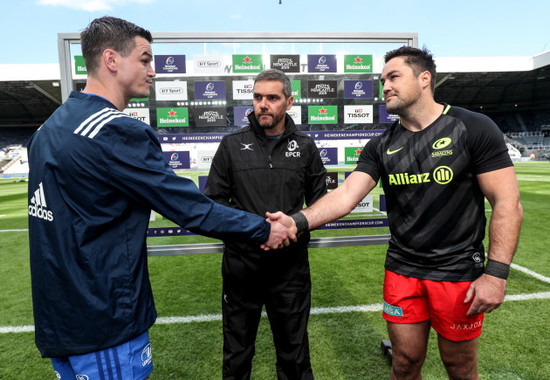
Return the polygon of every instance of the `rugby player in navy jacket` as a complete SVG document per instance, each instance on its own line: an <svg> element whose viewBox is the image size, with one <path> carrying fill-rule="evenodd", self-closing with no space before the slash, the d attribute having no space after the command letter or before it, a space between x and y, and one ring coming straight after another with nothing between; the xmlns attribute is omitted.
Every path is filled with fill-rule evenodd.
<svg viewBox="0 0 550 380"><path fill-rule="evenodd" d="M150 126L123 113L131 97L148 97L155 73L152 67L151 33L122 19L103 17L93 21L81 34L82 50L88 72L87 84L82 93L75 92L42 126L29 141L29 227L32 291L37 345L43 357L50 357L55 370L62 379L87 376L91 379L107 378L110 373L125 379L144 379L152 370L151 350L147 332L157 318L147 268L146 232L152 208L177 224L197 233L226 240L245 240L270 248L281 248L296 236L279 223L269 224L263 217L220 205L200 193L192 181L176 175L164 159L156 134Z"/></svg>

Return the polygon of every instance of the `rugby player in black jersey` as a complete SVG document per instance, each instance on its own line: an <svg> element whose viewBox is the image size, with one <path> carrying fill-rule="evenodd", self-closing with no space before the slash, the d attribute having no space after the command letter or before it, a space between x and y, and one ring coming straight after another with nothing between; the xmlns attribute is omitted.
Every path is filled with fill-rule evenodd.
<svg viewBox="0 0 550 380"><path fill-rule="evenodd" d="M509 268L517 245L523 213L514 168L507 151L502 134L494 122L484 115L434 101L435 63L429 51L403 46L386 54L381 80L387 111L401 118L377 138L370 140L362 151L357 167L342 185L307 208L289 217L279 212L268 216L300 231L313 229L347 214L381 181L386 198L391 236L385 264L384 297L383 315L386 320L393 351L391 379L420 379L431 327L437 332L440 355L450 379L478 379L477 364L477 346L485 314L499 307L504 299ZM486 223L484 199L490 201L492 212L489 227L489 245L487 253L483 245Z"/></svg>

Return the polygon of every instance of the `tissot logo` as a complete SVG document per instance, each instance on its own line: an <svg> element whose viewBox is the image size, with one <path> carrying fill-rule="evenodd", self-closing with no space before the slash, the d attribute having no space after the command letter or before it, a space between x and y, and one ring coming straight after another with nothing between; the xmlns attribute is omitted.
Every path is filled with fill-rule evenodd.
<svg viewBox="0 0 550 380"><path fill-rule="evenodd" d="M344 124L359 123L365 123L365 124L373 122L373 105L345 105L344 108Z"/></svg>

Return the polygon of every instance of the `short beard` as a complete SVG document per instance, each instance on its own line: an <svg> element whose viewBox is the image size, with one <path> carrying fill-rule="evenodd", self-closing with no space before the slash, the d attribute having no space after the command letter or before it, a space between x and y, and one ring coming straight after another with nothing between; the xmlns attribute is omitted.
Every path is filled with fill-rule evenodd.
<svg viewBox="0 0 550 380"><path fill-rule="evenodd" d="M403 106L403 104L397 104L393 106L386 105L386 112L390 114L401 115L402 115L406 107Z"/></svg>
<svg viewBox="0 0 550 380"><path fill-rule="evenodd" d="M284 115L281 117L277 119L274 115L271 123L262 123L257 119L258 122L261 127L265 130L269 130L275 128L282 119L283 119Z"/></svg>

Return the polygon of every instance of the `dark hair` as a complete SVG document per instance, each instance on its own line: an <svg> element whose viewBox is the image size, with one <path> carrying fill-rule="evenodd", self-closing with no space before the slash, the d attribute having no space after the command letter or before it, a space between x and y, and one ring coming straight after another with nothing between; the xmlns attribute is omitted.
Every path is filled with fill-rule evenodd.
<svg viewBox="0 0 550 380"><path fill-rule="evenodd" d="M286 98L290 97L292 93L292 89L291 82L287 75L283 72L275 69L269 69L263 71L257 75L255 79L254 84L259 81L280 81L283 85L283 93Z"/></svg>
<svg viewBox="0 0 550 380"><path fill-rule="evenodd" d="M124 56L129 55L135 46L135 37L138 36L145 38L148 42L152 43L152 36L150 32L128 21L118 18L105 16L103 17L94 19L81 33L81 44L83 57L85 61L88 73L92 74L96 72L99 66L100 59L105 49L112 49Z"/></svg>
<svg viewBox="0 0 550 380"><path fill-rule="evenodd" d="M399 57L404 57L405 63L411 67L416 76L425 71L431 72L431 81L430 85L433 93L435 92L436 76L436 65L432 55L426 48L420 49L408 46L404 46L386 53L384 57L385 63L394 58Z"/></svg>

